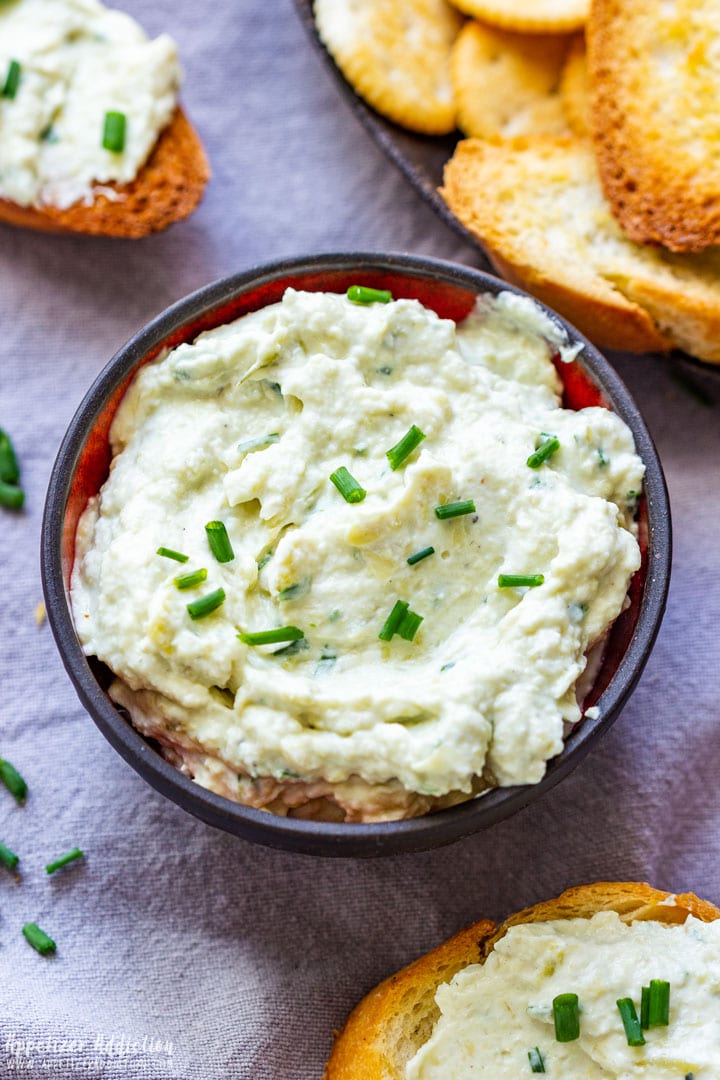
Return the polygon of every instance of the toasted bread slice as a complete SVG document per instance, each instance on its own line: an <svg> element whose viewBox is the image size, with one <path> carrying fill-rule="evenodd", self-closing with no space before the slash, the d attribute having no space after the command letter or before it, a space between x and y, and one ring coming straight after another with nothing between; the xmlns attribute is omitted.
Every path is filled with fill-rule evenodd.
<svg viewBox="0 0 720 1080"><path fill-rule="evenodd" d="M601 911L616 911L624 921L653 920L665 923L682 923L690 914L707 923L720 918L720 909L690 893L675 896L673 904L666 903L672 895L641 883L600 883L572 888L555 899L539 904L513 915L499 926L485 919L464 930L382 983L367 995L354 1010L336 1041L324 1075L325 1080L404 1080L407 1063L428 1039L440 1014L435 999L437 988L469 964L484 962L496 943L512 926L523 923L573 918L589 918Z"/></svg>
<svg viewBox="0 0 720 1080"><path fill-rule="evenodd" d="M468 135L482 137L493 135L513 136L538 132L553 134L567 132L568 126L558 89L570 38L566 35L527 35L498 30L475 21L468 21L461 31L453 48L451 59L451 74L457 107L459 128Z"/></svg>
<svg viewBox="0 0 720 1080"><path fill-rule="evenodd" d="M717 103L720 96L720 68L717 45L720 34L720 7L716 0L677 0L659 5L655 0L595 0L588 26L589 63L593 87L593 132L603 186L614 212L626 234L637 242L655 242L675 251L697 251L720 242L720 155L718 139Z"/></svg>
<svg viewBox="0 0 720 1080"><path fill-rule="evenodd" d="M569 50L560 81L560 95L569 128L576 134L585 137L590 135L591 123L591 95L585 43L583 35L576 35Z"/></svg>
<svg viewBox="0 0 720 1080"><path fill-rule="evenodd" d="M465 13L493 26L512 31L543 34L572 32L582 28L587 19L591 0L452 0L456 7Z"/></svg>
<svg viewBox="0 0 720 1080"><path fill-rule="evenodd" d="M564 315L600 346L634 352L656 351L675 346L710 362L720 362L720 253L717 249L698 255L678 255L631 242L621 232L601 191L591 142L577 137L539 137L511 140L467 140L459 144L445 171L444 198L457 217L481 240L499 271Z"/></svg>
<svg viewBox="0 0 720 1080"><path fill-rule="evenodd" d="M0 222L52 233L77 233L124 238L137 238L165 229L171 224L188 216L199 203L210 175L209 165L199 137L182 110L178 108L169 124L161 134L149 159L131 183L121 185L110 183L104 184L91 205L79 202L66 209L50 207L24 207L0 198ZM104 194L109 188L116 195Z"/></svg>
<svg viewBox="0 0 720 1080"><path fill-rule="evenodd" d="M449 69L451 48L462 24L461 15L445 0L315 0L314 12L319 34L335 61L355 90L376 110L396 123L425 134L445 134L454 130L456 117Z"/></svg>

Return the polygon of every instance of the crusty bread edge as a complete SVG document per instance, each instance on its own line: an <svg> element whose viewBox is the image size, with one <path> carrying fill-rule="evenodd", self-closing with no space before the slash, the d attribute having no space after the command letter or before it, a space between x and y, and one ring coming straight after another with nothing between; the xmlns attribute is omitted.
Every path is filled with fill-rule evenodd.
<svg viewBox="0 0 720 1080"><path fill-rule="evenodd" d="M91 206L80 202L66 209L25 207L0 198L0 222L49 233L98 235L119 238L139 238L161 230L191 214L199 203L210 175L210 168L200 138L179 106L168 125L161 134L150 156L133 181L125 185L106 184L101 187L117 191L117 199L98 192Z"/></svg>
<svg viewBox="0 0 720 1080"><path fill-rule="evenodd" d="M436 988L471 963L484 962L496 943L513 925L568 918L588 918L600 911L614 910L626 921L654 920L666 923L682 923L690 914L707 923L720 918L720 909L690 893L672 894L639 882L599 882L569 889L557 897L517 912L498 926L488 920L483 920L461 931L440 946L381 983L356 1006L336 1040L324 1073L324 1080L403 1080L407 1055L393 1058L392 1051L399 1034L408 1027L408 1015L414 1012L416 1027L431 1028L438 1014L435 998ZM422 1038L417 1041L416 1049L425 1042Z"/></svg>

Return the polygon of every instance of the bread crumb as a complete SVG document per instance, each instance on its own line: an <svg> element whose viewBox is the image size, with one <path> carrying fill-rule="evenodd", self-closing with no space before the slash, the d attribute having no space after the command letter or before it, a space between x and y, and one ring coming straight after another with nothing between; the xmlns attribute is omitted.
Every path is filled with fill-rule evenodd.
<svg viewBox="0 0 720 1080"><path fill-rule="evenodd" d="M46 609L44 604L41 600L35 607L35 620L38 627L42 626L45 621L46 617Z"/></svg>

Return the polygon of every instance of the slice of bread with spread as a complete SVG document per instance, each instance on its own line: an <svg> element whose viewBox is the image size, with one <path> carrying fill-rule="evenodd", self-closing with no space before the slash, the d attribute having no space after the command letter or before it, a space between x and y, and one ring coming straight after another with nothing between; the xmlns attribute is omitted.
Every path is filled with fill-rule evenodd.
<svg viewBox="0 0 720 1080"><path fill-rule="evenodd" d="M594 93L593 132L603 186L617 219L628 236L637 242L658 243L674 251L697 251L720 242L720 170L718 166L717 104L720 93L720 66L717 53L720 34L720 6L716 0L680 0L659 4L653 0L595 0L588 26L589 62Z"/></svg>
<svg viewBox="0 0 720 1080"><path fill-rule="evenodd" d="M168 126L162 133L150 157L132 182L120 185L114 183L104 184L102 190L88 206L83 200L63 209L51 206L23 206L0 198L0 222L51 233L76 233L133 239L157 232L190 215L200 202L210 175L210 168L201 141L182 109L178 108Z"/></svg>
<svg viewBox="0 0 720 1080"><path fill-rule="evenodd" d="M521 139L467 140L459 144L445 171L443 196L460 221L480 239L499 272L560 312L599 346L635 352L650 352L676 347L707 361L720 363L720 253L716 248L703 253L683 255L629 241L618 226L603 195L590 141L575 137L534 136Z"/></svg>
<svg viewBox="0 0 720 1080"><path fill-rule="evenodd" d="M669 927L684 924L690 916L706 924L720 919L720 909L692 894L673 895L641 883L598 883L570 889L557 898L516 913L499 926L487 919L472 925L377 986L354 1009L335 1043L325 1071L325 1080L407 1080L408 1064L429 1041L442 1012L436 1000L437 991L457 975L471 965L482 965L512 928L564 920L589 920L603 912L615 913L624 924L652 921ZM538 1067L532 1068L523 1048L524 1070L516 1076L547 1071L539 1066L543 1051L537 1050ZM539 1038L552 1048L552 1028L538 1024ZM543 955L546 966L562 959L549 943ZM610 1016L608 1023L623 1032L619 1014ZM467 1040L483 1040L477 1029L467 1031ZM665 978L663 963L658 960L658 979ZM463 1033L455 1028L452 1034L458 1041ZM577 1077L578 1073L552 1073ZM447 1076L461 1075L448 1069ZM530 1045L528 1054L538 1049ZM646 1037L651 1041L652 1029Z"/></svg>

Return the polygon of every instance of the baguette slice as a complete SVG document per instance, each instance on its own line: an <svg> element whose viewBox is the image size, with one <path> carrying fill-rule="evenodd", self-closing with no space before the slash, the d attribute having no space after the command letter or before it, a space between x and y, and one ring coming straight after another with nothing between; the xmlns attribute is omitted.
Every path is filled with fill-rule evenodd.
<svg viewBox="0 0 720 1080"><path fill-rule="evenodd" d="M209 165L199 137L182 110L178 108L169 124L161 134L149 158L133 181L122 185L112 183L104 184L103 190L112 189L118 194L115 199L99 192L90 206L79 201L65 210L51 207L24 207L0 198L0 222L51 233L74 233L123 238L137 238L162 230L192 213L199 203L210 175Z"/></svg>
<svg viewBox="0 0 720 1080"><path fill-rule="evenodd" d="M602 193L591 142L576 136L536 136L519 139L468 140L461 142L445 170L444 197L454 214L481 240L498 271L564 315L599 346L641 353L676 347L705 360L720 363L720 250L691 255L680 255L634 243L623 235Z"/></svg>
<svg viewBox="0 0 720 1080"><path fill-rule="evenodd" d="M624 921L654 920L666 923L683 923L689 914L707 923L720 918L720 909L690 893L675 896L673 905L666 904L671 895L642 883L602 882L570 889L555 899L535 905L512 916L499 926L485 919L460 932L440 946L383 982L366 996L352 1012L336 1041L324 1074L324 1080L404 1080L406 1063L429 1038L440 1012L434 1000L437 988L469 964L484 962L498 940L515 924L569 918L589 918L599 911L616 911Z"/></svg>
<svg viewBox="0 0 720 1080"><path fill-rule="evenodd" d="M589 64L594 91L593 130L603 186L615 214L626 233L635 241L660 243L674 251L697 251L720 242L720 159L717 112L720 89L720 61L717 45L720 34L720 6L716 0L673 0L670 4L651 0L594 0L588 27Z"/></svg>

